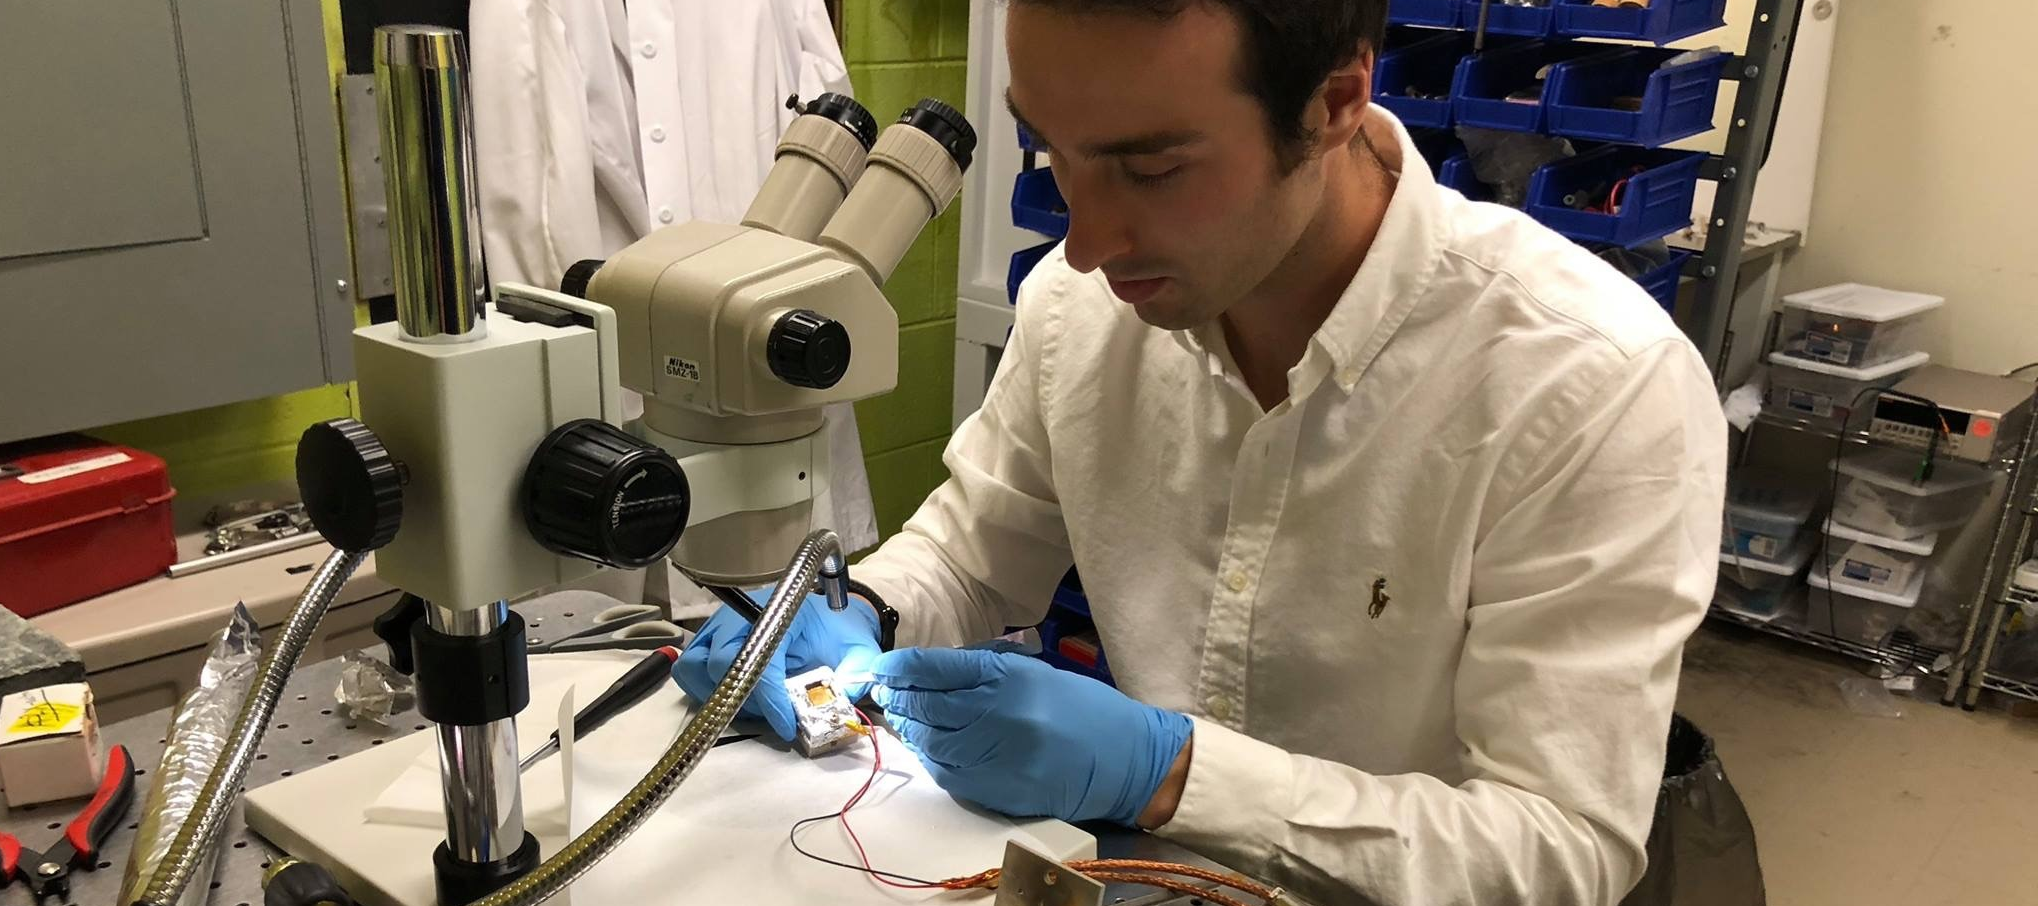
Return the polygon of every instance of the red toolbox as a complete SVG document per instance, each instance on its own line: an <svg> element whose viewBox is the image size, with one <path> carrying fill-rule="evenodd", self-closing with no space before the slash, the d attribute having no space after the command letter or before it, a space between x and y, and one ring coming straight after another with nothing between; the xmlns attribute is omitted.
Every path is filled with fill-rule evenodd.
<svg viewBox="0 0 2038 906"><path fill-rule="evenodd" d="M75 435L67 435L0 447L0 605L26 618L161 575L176 559L170 502L174 496L163 460L146 452Z"/></svg>

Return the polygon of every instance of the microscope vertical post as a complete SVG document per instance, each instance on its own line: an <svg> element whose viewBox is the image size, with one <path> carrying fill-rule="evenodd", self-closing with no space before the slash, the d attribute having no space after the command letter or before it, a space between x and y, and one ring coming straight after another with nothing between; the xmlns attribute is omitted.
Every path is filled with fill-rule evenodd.
<svg viewBox="0 0 2038 906"><path fill-rule="evenodd" d="M397 294L399 344L484 344L490 289L482 250L465 43L457 30L424 26L393 26L376 29L375 65ZM435 591L410 633L419 683L420 711L436 725L447 827L446 843L433 854L440 903L469 903L526 873L537 864L537 840L524 829L514 716L529 700L522 622L503 601L438 599ZM427 511L438 504L425 494Z"/></svg>

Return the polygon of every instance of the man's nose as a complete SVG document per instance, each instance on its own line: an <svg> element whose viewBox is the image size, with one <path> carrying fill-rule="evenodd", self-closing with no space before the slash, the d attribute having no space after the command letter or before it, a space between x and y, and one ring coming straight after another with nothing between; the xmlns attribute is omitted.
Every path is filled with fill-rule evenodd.
<svg viewBox="0 0 2038 906"><path fill-rule="evenodd" d="M1069 228L1063 247L1069 265L1079 272L1087 273L1126 255L1131 251L1130 230L1118 207L1108 196L1072 180L1063 184L1064 201L1069 212Z"/></svg>

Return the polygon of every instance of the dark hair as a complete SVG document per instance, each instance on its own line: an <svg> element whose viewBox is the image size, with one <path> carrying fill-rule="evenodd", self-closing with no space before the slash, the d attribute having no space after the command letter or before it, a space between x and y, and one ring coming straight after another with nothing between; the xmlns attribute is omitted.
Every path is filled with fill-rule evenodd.
<svg viewBox="0 0 2038 906"><path fill-rule="evenodd" d="M1205 2L1230 12L1243 30L1239 76L1244 88L1261 104L1282 170L1291 170L1305 159L1313 135L1303 122L1304 110L1331 72L1352 62L1363 49L1378 49L1385 36L1387 0L1014 0L1073 12L1116 12L1170 19L1193 3Z"/></svg>

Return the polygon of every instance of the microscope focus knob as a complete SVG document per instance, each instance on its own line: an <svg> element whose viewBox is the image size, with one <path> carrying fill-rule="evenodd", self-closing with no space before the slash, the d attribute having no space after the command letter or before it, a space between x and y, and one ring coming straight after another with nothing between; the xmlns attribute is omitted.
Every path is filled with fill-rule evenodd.
<svg viewBox="0 0 2038 906"><path fill-rule="evenodd" d="M526 526L534 538L548 550L618 568L635 569L655 563L669 553L685 529L690 510L690 489L683 470L669 452L597 419L580 419L555 428L537 447L525 472L521 496Z"/></svg>
<svg viewBox="0 0 2038 906"><path fill-rule="evenodd" d="M296 452L296 470L301 499L315 528L325 540L343 551L368 551L380 548L393 539L402 520L402 490L409 477L404 465L393 457L373 431L353 418L338 418L310 426L302 433Z"/></svg>
<svg viewBox="0 0 2038 906"><path fill-rule="evenodd" d="M851 357L851 344L847 330L839 323L810 310L798 309L783 314L772 327L766 346L766 358L772 373L789 384L812 389L827 389L839 382L847 372Z"/></svg>

